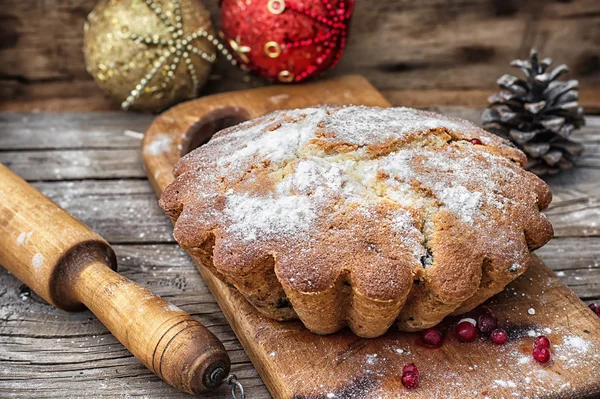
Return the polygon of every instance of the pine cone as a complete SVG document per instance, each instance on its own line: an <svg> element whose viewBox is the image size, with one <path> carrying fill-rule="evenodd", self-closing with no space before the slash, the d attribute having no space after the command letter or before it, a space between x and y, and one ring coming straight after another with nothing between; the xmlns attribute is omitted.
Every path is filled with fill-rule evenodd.
<svg viewBox="0 0 600 399"><path fill-rule="evenodd" d="M549 57L539 61L537 50L533 49L530 54L530 60L514 60L510 65L521 69L526 79L522 79L509 75L504 75L496 82L502 91L489 97L489 107L483 112L482 121L485 129L509 140L526 153L528 157L526 168L537 175L553 174L570 167L583 151L583 146L579 143L569 140L571 133L585 124L583 108L578 104L579 97L577 80L560 81L556 79L569 69L563 64L549 70L552 61Z"/></svg>

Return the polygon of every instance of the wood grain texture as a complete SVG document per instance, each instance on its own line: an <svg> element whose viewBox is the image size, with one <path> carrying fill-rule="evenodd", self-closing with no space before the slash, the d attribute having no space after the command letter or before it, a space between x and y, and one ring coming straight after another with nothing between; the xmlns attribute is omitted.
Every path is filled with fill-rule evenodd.
<svg viewBox="0 0 600 399"><path fill-rule="evenodd" d="M99 397L145 397L186 398L152 374L127 352L90 312L69 313L54 309L32 294L12 275L0 268L0 397L27 398L34 395L54 398ZM124 175L106 180L60 180L47 182L32 176L35 186L94 229L112 243L118 258L120 273L167 299L198 319L222 340L233 362L232 371L238 375L252 398L270 398L269 394L189 257L173 243L170 223L158 207L152 188L146 180L126 179ZM71 146L76 138L81 141L80 149L102 148L102 141L108 139L123 144L123 148L139 148L139 141L123 135L123 129L144 132L152 118L138 119L138 115L119 113L60 115L28 114L0 114L0 150L10 145L11 150L30 149L31 144L44 139L49 141L41 147L46 150ZM578 208L564 208L564 214L549 215L554 224L567 223L557 232L561 234L537 252L544 263L558 273L558 278L588 303L600 300L597 274L600 269L600 236L596 234L584 237L583 230L600 224L600 215L589 213L585 225L567 224L581 219L577 216ZM548 179L556 197L551 207L565 201L586 204L600 202L600 194L598 166L582 166L562 176ZM588 117L585 129L576 133L576 138L585 141L587 147L600 142L600 118ZM477 121L481 111L461 108L439 108L441 112ZM47 168L48 157L31 160L30 168L41 172ZM204 397L213 398L228 398L229 392L226 386ZM52 135L45 134L44 126L63 126ZM41 118L31 126L22 118ZM17 150L7 161L20 157ZM137 163L142 161L138 150Z"/></svg>
<svg viewBox="0 0 600 399"><path fill-rule="evenodd" d="M135 132L142 134L154 117L148 115L131 113L127 114L118 112L108 113L61 113L60 118L53 114L33 113L0 113L0 151L66 150L81 149L139 149L140 144L139 140L125 134L126 131Z"/></svg>
<svg viewBox="0 0 600 399"><path fill-rule="evenodd" d="M364 75L395 105L429 106L434 105L460 105L483 106L488 95L495 89L495 79L509 71L508 62L516 57L525 57L532 46L537 46L543 54L570 65L573 77L581 81L582 102L589 110L600 111L600 3L594 0L561 1L473 0L457 2L446 0L380 0L375 2L357 0L347 50L339 65L329 76L357 73ZM99 110L116 109L114 104L105 98L85 71L81 49L84 18L96 4L95 0L68 1L52 0L4 0L0 15L0 59L0 104L2 110ZM255 79L244 81L242 72L220 59L203 94L251 88L264 83ZM217 0L204 0L216 23L219 19Z"/></svg>

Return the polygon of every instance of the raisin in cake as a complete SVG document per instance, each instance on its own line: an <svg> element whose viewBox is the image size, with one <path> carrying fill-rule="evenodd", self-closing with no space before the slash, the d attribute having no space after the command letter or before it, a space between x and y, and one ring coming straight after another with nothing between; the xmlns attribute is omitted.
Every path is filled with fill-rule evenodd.
<svg viewBox="0 0 600 399"><path fill-rule="evenodd" d="M347 325L359 336L374 337L382 334L396 321L400 330L415 331L431 327L448 315L465 313L498 292L526 270L531 251L545 244L551 237L553 228L541 212L551 202L551 193L546 183L522 168L526 156L504 140L462 120L407 108L348 107L310 108L275 112L221 131L210 142L182 158L173 171L176 178L161 197L160 205L175 223L174 234L178 243L222 280L234 286L263 314L278 321L299 318L309 330L321 334L332 333Z"/></svg>

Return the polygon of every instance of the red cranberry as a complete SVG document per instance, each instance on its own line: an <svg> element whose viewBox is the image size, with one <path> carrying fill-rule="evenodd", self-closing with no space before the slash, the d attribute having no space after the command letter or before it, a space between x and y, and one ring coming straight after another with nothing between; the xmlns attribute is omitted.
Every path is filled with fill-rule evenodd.
<svg viewBox="0 0 600 399"><path fill-rule="evenodd" d="M474 341L477 335L477 329L472 323L467 321L463 321L457 325L455 330L459 340L463 342L470 342Z"/></svg>
<svg viewBox="0 0 600 399"><path fill-rule="evenodd" d="M443 335L441 331L434 327L424 330L421 334L421 338L424 344L431 346L440 346L443 340Z"/></svg>
<svg viewBox="0 0 600 399"><path fill-rule="evenodd" d="M470 139L470 142L475 145L481 145L482 143L482 141L478 138L474 138Z"/></svg>
<svg viewBox="0 0 600 399"><path fill-rule="evenodd" d="M407 372L402 375L401 379L402 385L408 389L415 389L418 387L419 383L419 375L413 372Z"/></svg>
<svg viewBox="0 0 600 399"><path fill-rule="evenodd" d="M598 305L599 304L593 303L589 305L589 307L596 315L600 317L600 306Z"/></svg>
<svg viewBox="0 0 600 399"><path fill-rule="evenodd" d="M550 350L546 347L535 347L533 350L532 355L534 359L541 363L545 363L549 361L550 357Z"/></svg>
<svg viewBox="0 0 600 399"><path fill-rule="evenodd" d="M545 336L539 336L535 338L534 343L534 348L550 348L550 343L549 339Z"/></svg>
<svg viewBox="0 0 600 399"><path fill-rule="evenodd" d="M477 324L480 331L484 334L490 334L497 329L498 325L498 321L495 317L488 313L483 313L485 314L480 315L478 319L478 323Z"/></svg>
<svg viewBox="0 0 600 399"><path fill-rule="evenodd" d="M492 342L497 345L504 345L508 340L508 336L507 332L503 329L496 329L492 332L490 337Z"/></svg>
<svg viewBox="0 0 600 399"><path fill-rule="evenodd" d="M410 364L405 365L402 370L402 373L403 375L407 373L413 373L418 375L419 373L419 372L415 364L414 363L410 363Z"/></svg>

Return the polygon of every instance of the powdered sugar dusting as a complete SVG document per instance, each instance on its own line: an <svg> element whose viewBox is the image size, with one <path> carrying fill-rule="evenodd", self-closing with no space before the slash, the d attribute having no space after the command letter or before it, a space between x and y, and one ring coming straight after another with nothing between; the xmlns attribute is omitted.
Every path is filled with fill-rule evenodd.
<svg viewBox="0 0 600 399"><path fill-rule="evenodd" d="M305 233L316 216L314 205L307 196L288 196L264 198L245 195L229 194L227 198L227 206L224 211L224 215L230 220L228 230L245 241L252 241L261 236L271 236L277 234L290 234L295 235Z"/></svg>
<svg viewBox="0 0 600 399"><path fill-rule="evenodd" d="M26 244L33 234L35 232L32 230L33 231L25 232L21 232L18 236L16 241L18 246L20 246Z"/></svg>
<svg viewBox="0 0 600 399"><path fill-rule="evenodd" d="M44 256L40 253L36 253L33 257L31 263L32 261L32 265L37 269L39 269L43 266L44 262Z"/></svg>
<svg viewBox="0 0 600 399"><path fill-rule="evenodd" d="M166 135L161 134L157 134L149 145L145 147L145 152L146 152L152 155L158 155L162 153L167 151L172 142L172 138Z"/></svg>
<svg viewBox="0 0 600 399"><path fill-rule="evenodd" d="M567 348L581 353L584 353L588 351L590 347L590 341L584 339L578 336L571 335L573 336L568 336L564 338L564 342L563 345L569 347Z"/></svg>
<svg viewBox="0 0 600 399"><path fill-rule="evenodd" d="M169 311L178 312L182 312L184 311L175 305L169 302L167 306L165 306L165 310Z"/></svg>
<svg viewBox="0 0 600 399"><path fill-rule="evenodd" d="M438 194L439 198L448 208L454 212L463 220L472 224L474 215L479 211L482 198L482 192L471 192L464 187L459 185L460 186L448 187L443 188Z"/></svg>
<svg viewBox="0 0 600 399"><path fill-rule="evenodd" d="M226 139L245 138L244 146L219 159L218 166L226 168L244 168L250 161L267 162L279 167L284 161L295 158L300 147L313 137L317 125L325 115L324 109L310 109L289 111L286 113L293 121L277 124L270 128L268 123L260 124L222 137L216 136L214 141L215 145Z"/></svg>
<svg viewBox="0 0 600 399"><path fill-rule="evenodd" d="M506 381L502 380L494 380L494 384L495 383L500 386L506 388L514 388L517 386L513 381L509 380Z"/></svg>
<svg viewBox="0 0 600 399"><path fill-rule="evenodd" d="M411 133L423 134L432 129L464 130L469 128L478 129L474 126L464 122L456 123L453 119L437 114L425 112L403 107L386 109L363 107L346 107L332 114L323 124L324 129L330 129L334 132L337 139L344 142L361 146L392 140L399 140Z"/></svg>

